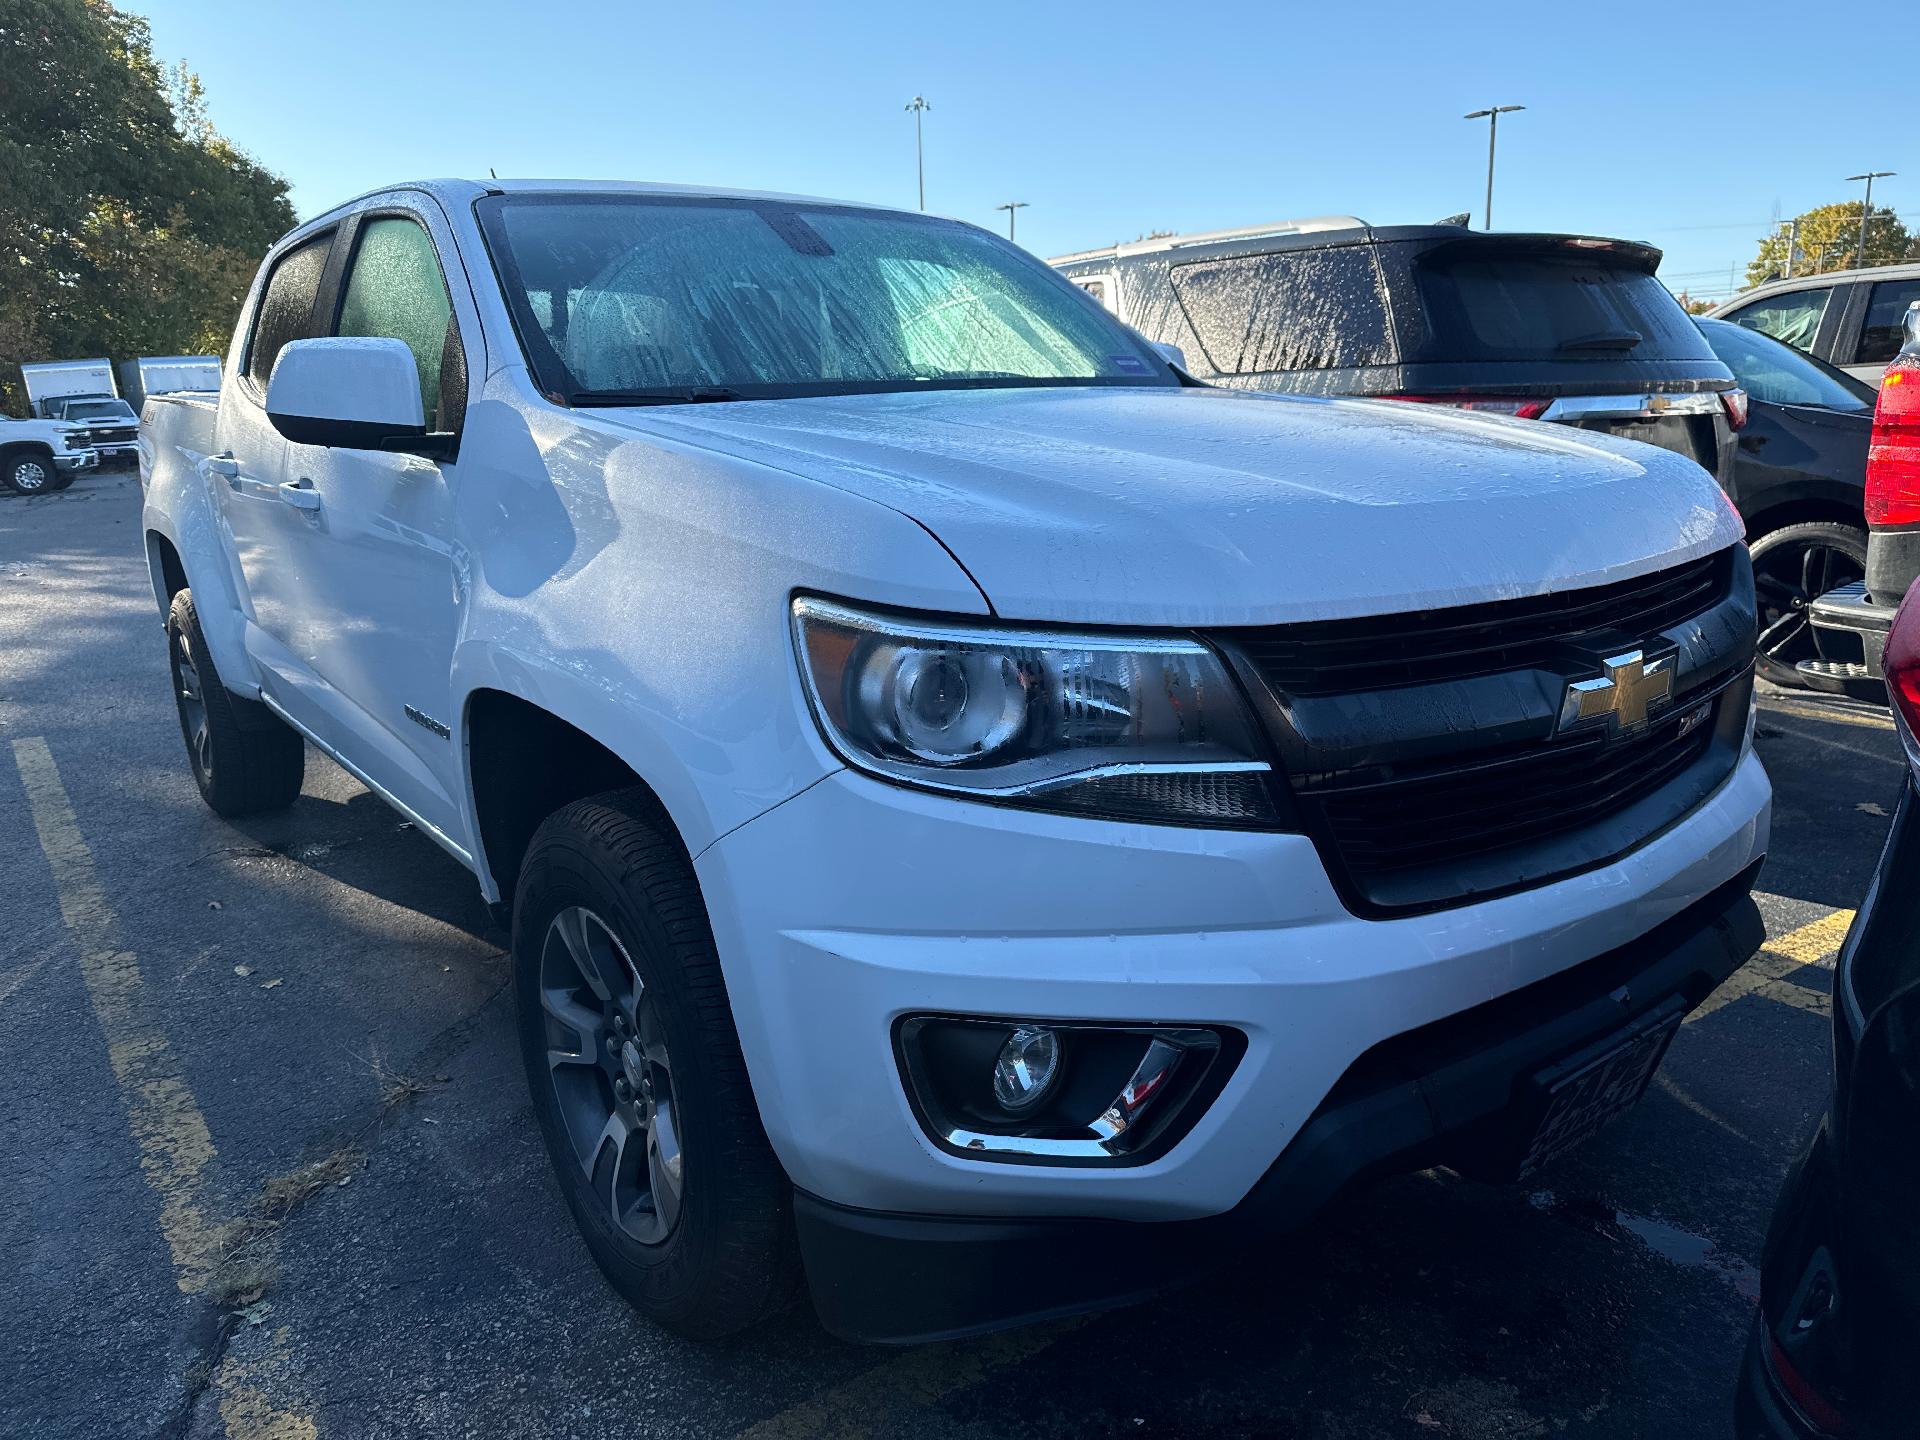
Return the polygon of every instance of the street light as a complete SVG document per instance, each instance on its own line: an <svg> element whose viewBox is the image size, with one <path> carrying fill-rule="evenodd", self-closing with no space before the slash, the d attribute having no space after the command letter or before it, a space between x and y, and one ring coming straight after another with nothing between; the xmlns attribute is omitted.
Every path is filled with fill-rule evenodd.
<svg viewBox="0 0 1920 1440"><path fill-rule="evenodd" d="M1846 177L1849 182L1865 180L1866 184L1865 196L1860 224L1857 268L1865 268L1866 244L1871 203L1872 184L1876 178L1891 178L1898 172L1866 172L1862 174Z"/></svg>
<svg viewBox="0 0 1920 1440"><path fill-rule="evenodd" d="M922 115L932 107L922 97L917 95L903 108L914 113L916 128L916 160L919 184L919 210L925 211L924 165L922 141Z"/></svg>
<svg viewBox="0 0 1920 1440"><path fill-rule="evenodd" d="M1471 112L1463 117L1468 120L1486 118L1490 121L1485 229L1491 230L1491 208L1493 192L1494 167L1498 117L1502 114L1525 110L1524 105L1506 105L1491 107Z"/></svg>
<svg viewBox="0 0 1920 1440"><path fill-rule="evenodd" d="M1028 202L1010 202L993 207L997 210L1003 210L1007 212L1009 217L1009 240L1013 241L1015 237L1015 221L1017 209L1027 207Z"/></svg>

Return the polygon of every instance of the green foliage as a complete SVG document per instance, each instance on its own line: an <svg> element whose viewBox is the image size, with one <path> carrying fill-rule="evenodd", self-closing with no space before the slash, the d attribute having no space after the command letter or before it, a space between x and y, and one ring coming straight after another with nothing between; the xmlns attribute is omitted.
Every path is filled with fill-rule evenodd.
<svg viewBox="0 0 1920 1440"><path fill-rule="evenodd" d="M0 410L24 413L17 368L22 361L80 356L223 352L260 253L295 222L285 182L238 151L208 121L201 82L183 63L168 75L154 58L147 24L101 0L0 0L0 323Z"/></svg>
<svg viewBox="0 0 1920 1440"><path fill-rule="evenodd" d="M1859 232L1863 201L1852 201L1820 206L1799 216L1797 245L1800 255L1793 268L1794 275L1901 263L1914 255L1914 238L1891 209L1876 205L1869 218L1865 261L1860 260ZM1789 226L1785 224L1761 241L1757 258L1748 266L1747 279L1751 285L1786 273Z"/></svg>

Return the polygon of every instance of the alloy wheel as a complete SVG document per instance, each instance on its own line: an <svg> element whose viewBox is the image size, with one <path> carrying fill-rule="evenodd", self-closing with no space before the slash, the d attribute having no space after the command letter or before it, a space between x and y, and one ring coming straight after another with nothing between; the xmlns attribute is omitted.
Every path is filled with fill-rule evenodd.
<svg viewBox="0 0 1920 1440"><path fill-rule="evenodd" d="M615 1228L637 1242L656 1246L668 1237L679 1219L684 1191L683 1156L671 1061L657 1006L619 939L598 915L582 906L563 908L549 924L540 956L540 993L547 1034L548 1076L576 1163Z"/></svg>
<svg viewBox="0 0 1920 1440"><path fill-rule="evenodd" d="M1791 672L1799 661L1820 658L1809 613L1812 602L1838 586L1863 579L1864 569L1858 560L1837 547L1818 541L1777 545L1754 558L1756 594L1760 611L1759 654L1784 672Z"/></svg>
<svg viewBox="0 0 1920 1440"><path fill-rule="evenodd" d="M51 475L45 466L37 460L27 459L17 463L11 471L10 482L17 491L24 494L40 493L46 489L51 479Z"/></svg>
<svg viewBox="0 0 1920 1440"><path fill-rule="evenodd" d="M211 782L213 775L212 743L202 682L184 631L175 631L171 648L173 678L182 725L193 762L205 782Z"/></svg>

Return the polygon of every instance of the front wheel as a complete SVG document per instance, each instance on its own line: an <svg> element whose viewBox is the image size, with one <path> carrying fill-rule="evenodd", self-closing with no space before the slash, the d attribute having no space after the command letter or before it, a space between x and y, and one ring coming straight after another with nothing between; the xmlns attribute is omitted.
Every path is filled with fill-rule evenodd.
<svg viewBox="0 0 1920 1440"><path fill-rule="evenodd" d="M0 479L4 479L6 487L22 495L42 494L65 487L58 483L58 473L49 455L36 452L24 452L8 457L0 471Z"/></svg>
<svg viewBox="0 0 1920 1440"><path fill-rule="evenodd" d="M594 1259L617 1291L655 1322L692 1338L713 1339L750 1327L788 1300L798 1273L789 1184L766 1138L745 1068L697 879L645 793L628 790L573 803L549 818L535 835L522 866L514 913L513 953L519 1030L534 1108L561 1190Z"/></svg>
<svg viewBox="0 0 1920 1440"><path fill-rule="evenodd" d="M1864 578L1868 535L1864 529L1836 521L1810 521L1786 525L1755 537L1750 543L1760 627L1757 660L1758 673L1777 684L1798 687L1806 684L1795 668L1801 660L1820 659L1808 611L1813 601L1832 589Z"/></svg>
<svg viewBox="0 0 1920 1440"><path fill-rule="evenodd" d="M222 683L207 647L189 589L175 594L168 612L167 631L170 668L179 720L196 784L209 807L222 816L235 817L286 807L299 793L303 778L305 751L303 737L259 702L232 695Z"/></svg>

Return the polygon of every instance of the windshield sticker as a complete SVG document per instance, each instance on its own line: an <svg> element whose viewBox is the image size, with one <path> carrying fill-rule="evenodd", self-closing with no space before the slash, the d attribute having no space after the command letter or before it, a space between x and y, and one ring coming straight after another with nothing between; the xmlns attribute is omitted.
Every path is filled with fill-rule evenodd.
<svg viewBox="0 0 1920 1440"><path fill-rule="evenodd" d="M1138 357L1130 355L1114 355L1108 357L1110 361L1117 369L1126 374L1145 375L1150 373L1148 366Z"/></svg>

